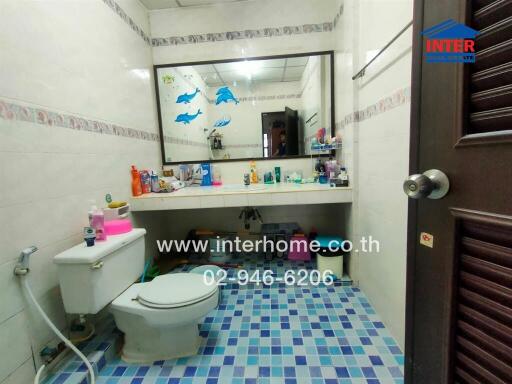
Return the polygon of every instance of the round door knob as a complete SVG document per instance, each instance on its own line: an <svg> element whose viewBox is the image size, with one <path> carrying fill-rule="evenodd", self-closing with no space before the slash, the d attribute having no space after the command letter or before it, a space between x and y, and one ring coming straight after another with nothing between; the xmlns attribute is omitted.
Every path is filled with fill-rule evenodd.
<svg viewBox="0 0 512 384"><path fill-rule="evenodd" d="M428 198L431 199L439 199L445 196L449 190L449 181L447 176L441 171L433 169L435 170L429 170L421 174L415 174L408 177L404 182L403 189L407 196L414 199Z"/></svg>

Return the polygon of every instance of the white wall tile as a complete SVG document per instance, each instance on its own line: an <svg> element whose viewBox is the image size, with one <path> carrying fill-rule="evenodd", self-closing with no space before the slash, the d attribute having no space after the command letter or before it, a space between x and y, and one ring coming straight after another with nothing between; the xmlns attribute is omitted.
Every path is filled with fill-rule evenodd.
<svg viewBox="0 0 512 384"><path fill-rule="evenodd" d="M117 200L127 199L130 195L129 166L134 163L141 168L160 169L159 142L81 131L60 127L0 118L0 215L0 341L0 383L29 383L34 373L27 361L31 359L31 346L39 366L38 354L41 348L55 337L23 295L16 277L11 273L21 249L34 244L40 248L32 257L28 279L38 300L60 329L66 327L66 319L58 287L57 271L52 258L58 253L82 241L81 235L91 200L103 205L105 194L110 192ZM152 133L158 133L153 85L151 47L102 1L22 1L0 1L0 98L6 102L73 115ZM119 0L124 10L149 34L149 21L147 13L137 0ZM158 218L138 220L154 234L158 233Z"/></svg>
<svg viewBox="0 0 512 384"><path fill-rule="evenodd" d="M14 275L13 271L17 261L14 260L0 265L0 304L0 324L16 314L23 309L24 305L19 283L19 278Z"/></svg>
<svg viewBox="0 0 512 384"><path fill-rule="evenodd" d="M380 253L360 254L350 259L350 269L352 276L361 286L399 344L403 347L405 332L405 288L407 199L401 189L403 179L407 176L408 166L410 104L406 103L362 121L350 123L342 129L343 141L342 162L347 165L354 190L354 201L347 217L352 238L355 242L362 236L372 236L381 242ZM412 19L412 2L405 0L345 0L343 14L334 33L337 42L336 69L337 86L336 90L338 119L357 111L362 110L401 89L410 86L411 56L411 30L398 39L367 71L362 79L352 81L351 77L403 27Z"/></svg>
<svg viewBox="0 0 512 384"><path fill-rule="evenodd" d="M269 0L255 2L226 4L209 7L195 7L166 10L150 11L151 32L153 37L162 37L213 32L222 32L239 30L298 25L327 22L332 22L339 7L338 0L327 0L320 2L313 0L295 0L278 2ZM155 64L164 64L184 62L286 54L327 50L332 50L335 45L332 34L328 32L314 33L268 38L244 39L220 42L153 47L153 60ZM248 161L217 164L222 174L223 182L241 184L243 180L243 173L248 172ZM276 162L272 161L258 162L258 167L262 168L280 165L283 170L302 170L306 178L311 175L313 168L309 159L293 159Z"/></svg>
<svg viewBox="0 0 512 384"><path fill-rule="evenodd" d="M19 312L19 313L0 324L0 340L3 340L0 344L0 360L3 364L0 364L0 382L22 365L22 363L31 357L31 345L28 332L27 331L27 324L24 312Z"/></svg>
<svg viewBox="0 0 512 384"><path fill-rule="evenodd" d="M18 384L31 383L35 374L34 363L31 357L25 361L22 365L17 368L7 377L2 381L0 381L1 384Z"/></svg>

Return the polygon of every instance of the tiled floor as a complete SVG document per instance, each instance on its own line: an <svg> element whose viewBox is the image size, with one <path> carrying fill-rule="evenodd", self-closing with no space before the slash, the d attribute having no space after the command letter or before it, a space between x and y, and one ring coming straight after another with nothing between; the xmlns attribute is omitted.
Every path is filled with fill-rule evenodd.
<svg viewBox="0 0 512 384"><path fill-rule="evenodd" d="M240 286L231 283L223 287L221 306L206 317L200 329L204 340L197 356L167 361L157 361L150 365L135 365L123 363L117 356L100 365L98 384L147 384L238 383L242 384L271 383L291 384L296 383L403 383L403 355L362 292L358 289L338 283L334 286L286 286L283 282L269 286ZM245 257L242 261L247 270L272 269L276 276L282 276L286 269L314 269L314 263L264 262ZM52 378L51 383L72 383L66 380L60 382L58 373ZM67 366L67 372L80 369L75 361L74 366ZM98 345L96 339L87 349ZM231 270L229 276L234 276L235 271Z"/></svg>

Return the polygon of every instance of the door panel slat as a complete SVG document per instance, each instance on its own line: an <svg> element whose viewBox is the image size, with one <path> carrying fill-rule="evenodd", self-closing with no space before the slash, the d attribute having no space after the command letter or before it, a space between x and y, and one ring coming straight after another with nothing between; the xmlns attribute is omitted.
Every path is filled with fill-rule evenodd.
<svg viewBox="0 0 512 384"><path fill-rule="evenodd" d="M504 84L512 84L512 62L510 62L505 64L477 72L474 73L471 78L471 83L472 91L477 92L496 88Z"/></svg>
<svg viewBox="0 0 512 384"><path fill-rule="evenodd" d="M512 307L512 290L493 282L483 278L474 275L467 272L461 272L460 277L461 288L462 287L468 288L474 292L482 295L507 307Z"/></svg>
<svg viewBox="0 0 512 384"><path fill-rule="evenodd" d="M480 32L475 39L476 62L468 67L469 76L468 96L471 103L467 109L467 123L464 129L464 134L489 134L493 132L510 131L512 124L512 0L478 1L474 0L470 2L470 19L469 26ZM501 137L497 141L505 139Z"/></svg>
<svg viewBox="0 0 512 384"><path fill-rule="evenodd" d="M496 282L500 285L510 288L512 287L512 269L511 269L492 263L467 255L463 254L461 257L462 266L465 270L488 279Z"/></svg>
<svg viewBox="0 0 512 384"><path fill-rule="evenodd" d="M466 384L481 384L481 381L479 381L469 373L462 369L461 366L458 366L455 371L455 373L456 377L460 380L456 381L459 383Z"/></svg>
<svg viewBox="0 0 512 384"><path fill-rule="evenodd" d="M512 15L512 2L509 0L498 0L493 2L485 7L481 8L475 12L473 18L473 25L476 29L481 30L492 25L509 16Z"/></svg>
<svg viewBox="0 0 512 384"><path fill-rule="evenodd" d="M452 369L454 381L462 383L470 382L469 378L474 378L480 383L509 383L512 376L512 223L512 217L491 214L487 212L463 210L452 208L454 215L459 218L457 235L458 243L455 266L456 284L452 347L453 365Z"/></svg>
<svg viewBox="0 0 512 384"><path fill-rule="evenodd" d="M511 348L497 340L493 338L467 323L463 321L459 321L457 324L461 332L459 333L472 342L479 345L495 357L505 362L510 365L512 361L512 348Z"/></svg>
<svg viewBox="0 0 512 384"><path fill-rule="evenodd" d="M480 34L476 38L475 46L477 51L479 51L488 48L501 42L512 38L512 17L508 17L480 31Z"/></svg>
<svg viewBox="0 0 512 384"><path fill-rule="evenodd" d="M457 336L456 341L459 347L467 355L474 360L478 361L479 364L495 373L499 378L506 379L512 377L512 367L498 359L482 348L478 345L461 336Z"/></svg>
<svg viewBox="0 0 512 384"><path fill-rule="evenodd" d="M479 71L481 70L488 69L510 62L512 59L512 38L501 42L488 48L481 50L476 53L476 61L474 65L474 68Z"/></svg>
<svg viewBox="0 0 512 384"><path fill-rule="evenodd" d="M461 352L458 352L456 356L459 363L457 366L456 370L466 368L465 372L467 377L470 375L479 379L476 383L483 384L506 384L508 383L492 373L487 369L472 359Z"/></svg>
<svg viewBox="0 0 512 384"><path fill-rule="evenodd" d="M505 324L512 324L512 309L506 307L487 298L463 288L460 288L459 293L461 302L466 303L469 307L474 308L491 317L496 320L503 322Z"/></svg>
<svg viewBox="0 0 512 384"><path fill-rule="evenodd" d="M508 248L512 248L512 226L508 227L500 225L492 225L487 223L467 221L463 220L462 225L463 237L470 237L477 240Z"/></svg>
<svg viewBox="0 0 512 384"><path fill-rule="evenodd" d="M495 88L492 89L474 93L471 96L471 100L473 111L477 111L492 110L506 107L509 105L512 94L512 84L504 86Z"/></svg>
<svg viewBox="0 0 512 384"><path fill-rule="evenodd" d="M478 311L470 308L464 304L460 304L459 309L460 319L462 319L466 322L473 325L478 328L497 339L507 343L508 345L512 345L512 328L508 327L502 323L493 319Z"/></svg>
<svg viewBox="0 0 512 384"><path fill-rule="evenodd" d="M486 261L512 269L512 249L487 242L467 237L463 237L461 241L462 245L462 251Z"/></svg>

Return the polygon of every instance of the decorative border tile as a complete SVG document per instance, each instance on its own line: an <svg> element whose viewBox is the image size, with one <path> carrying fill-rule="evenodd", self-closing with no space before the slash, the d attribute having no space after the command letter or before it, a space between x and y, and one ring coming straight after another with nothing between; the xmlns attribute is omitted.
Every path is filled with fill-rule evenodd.
<svg viewBox="0 0 512 384"><path fill-rule="evenodd" d="M132 18L118 5L116 1L112 0L103 0L103 2L117 14L125 23L129 25L132 30L136 33L149 45L151 45L151 37L146 34L142 28L138 26Z"/></svg>
<svg viewBox="0 0 512 384"><path fill-rule="evenodd" d="M185 36L153 37L148 36L120 6L115 0L103 0L103 2L113 10L122 20L148 44L154 47L216 42L237 40L244 39L252 39L270 37L278 37L325 32L332 32L336 26L343 12L343 3L340 7L333 20L321 23L276 27L271 27L256 29L250 29L234 31L186 35Z"/></svg>
<svg viewBox="0 0 512 384"><path fill-rule="evenodd" d="M302 94L280 94L278 95L265 95L255 96L239 97L237 100L242 103L244 102L263 101L277 100L292 99L300 99L302 96ZM209 104L215 104L216 100L208 98L207 99Z"/></svg>
<svg viewBox="0 0 512 384"><path fill-rule="evenodd" d="M121 126L116 124L106 122L63 113L46 109L18 104L11 102L0 100L0 118L7 120L30 122L36 124L66 128L80 131L119 136L149 141L159 141L159 136L158 134Z"/></svg>
<svg viewBox="0 0 512 384"><path fill-rule="evenodd" d="M335 17L333 21L333 27L335 28L337 25L343 13L344 9L344 4L341 4Z"/></svg>
<svg viewBox="0 0 512 384"><path fill-rule="evenodd" d="M352 113L345 116L344 119L336 123L336 130L341 129L350 124L367 120L372 118L378 115L410 102L411 100L411 87L406 87L396 91L391 95L379 100L375 103L370 105L364 109Z"/></svg>
<svg viewBox="0 0 512 384"><path fill-rule="evenodd" d="M223 147L228 148L255 148L262 147L262 144L260 143L252 143L247 144L227 144Z"/></svg>
<svg viewBox="0 0 512 384"><path fill-rule="evenodd" d="M207 43L245 39L252 39L270 37L276 37L296 35L326 32L331 32L333 29L333 22L325 22L323 23L309 24L269 28L253 29L212 33L196 34L184 36L173 36L165 38L152 38L152 44L154 47L165 46L171 46L188 44Z"/></svg>
<svg viewBox="0 0 512 384"><path fill-rule="evenodd" d="M199 142L191 140L173 137L171 136L164 135L164 143L183 145L198 147L208 147L208 143Z"/></svg>

